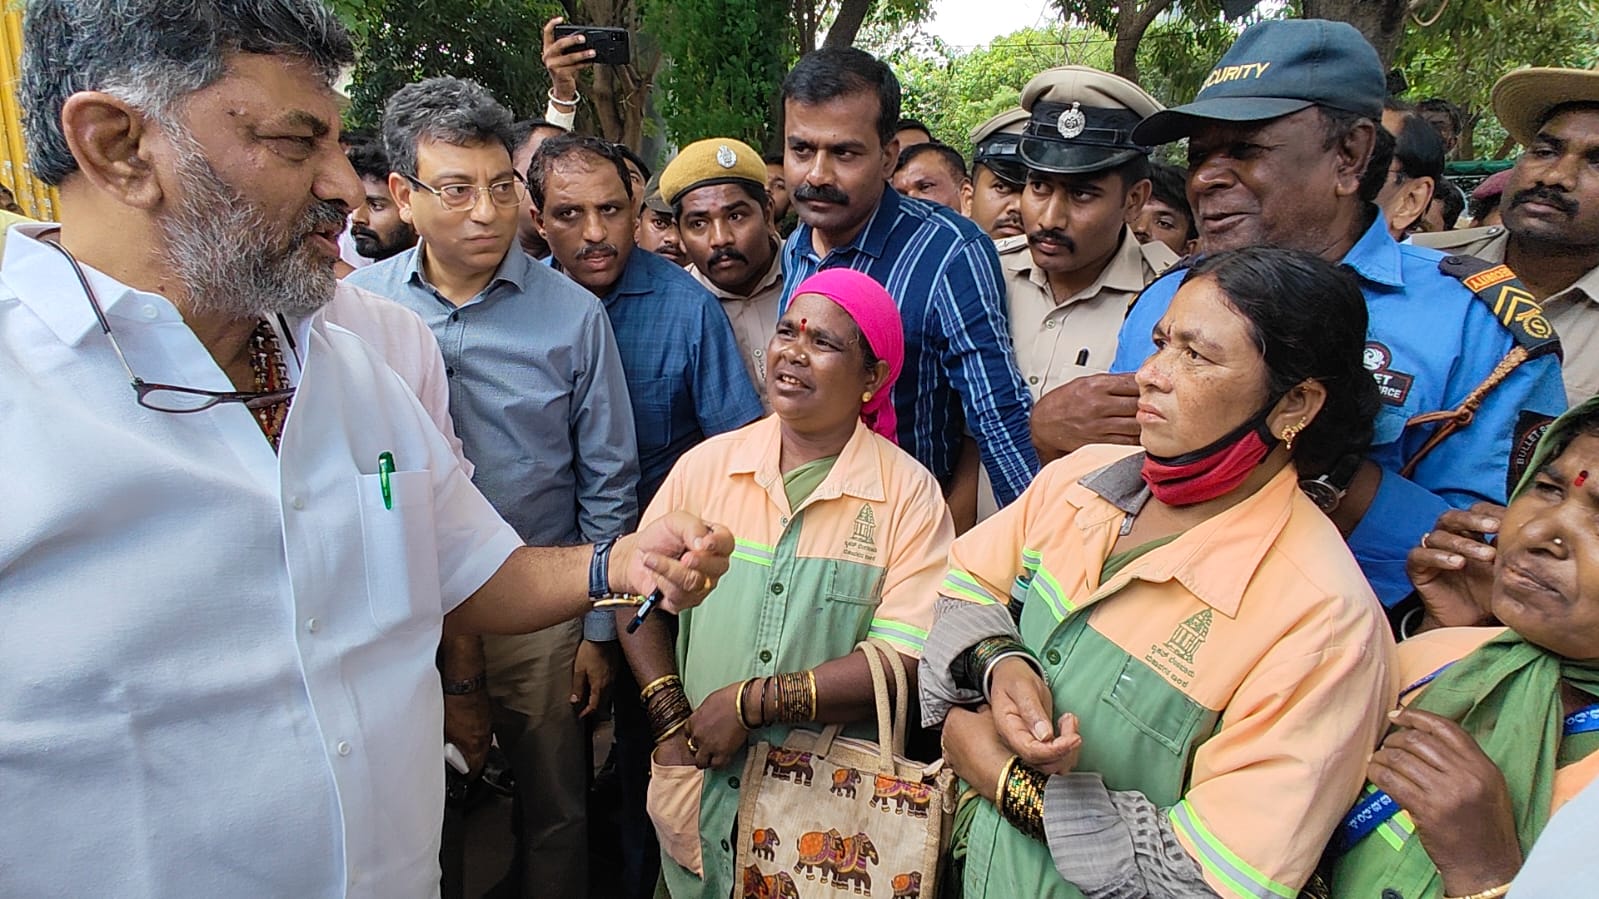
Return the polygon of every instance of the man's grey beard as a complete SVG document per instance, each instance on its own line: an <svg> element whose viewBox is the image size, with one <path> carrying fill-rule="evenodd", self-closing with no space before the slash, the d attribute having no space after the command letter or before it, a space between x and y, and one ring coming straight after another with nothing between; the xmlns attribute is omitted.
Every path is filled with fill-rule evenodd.
<svg viewBox="0 0 1599 899"><path fill-rule="evenodd" d="M168 130L179 153L176 172L183 193L175 209L160 221L166 264L187 291L187 309L197 314L242 319L279 313L289 316L306 316L332 300L336 280L332 261L304 244L313 228L344 220L344 213L332 204L314 202L295 222L269 222L263 212L220 178L191 134L175 126Z"/></svg>

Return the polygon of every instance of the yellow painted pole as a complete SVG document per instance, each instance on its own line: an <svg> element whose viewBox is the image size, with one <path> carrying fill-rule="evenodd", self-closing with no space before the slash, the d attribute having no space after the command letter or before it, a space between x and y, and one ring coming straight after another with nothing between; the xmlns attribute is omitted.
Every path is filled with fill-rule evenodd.
<svg viewBox="0 0 1599 899"><path fill-rule="evenodd" d="M0 182L11 188L24 213L42 220L54 220L58 197L56 191L31 176L21 125L20 108L16 98L16 89L22 45L21 35L22 15L20 4L13 4L0 0L0 7L7 10L0 14Z"/></svg>

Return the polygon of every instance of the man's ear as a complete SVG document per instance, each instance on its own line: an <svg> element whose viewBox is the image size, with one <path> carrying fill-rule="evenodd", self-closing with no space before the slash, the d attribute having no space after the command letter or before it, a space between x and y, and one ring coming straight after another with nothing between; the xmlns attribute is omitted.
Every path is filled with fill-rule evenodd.
<svg viewBox="0 0 1599 899"><path fill-rule="evenodd" d="M1409 179L1400 189L1399 196L1395 198L1394 211L1390 224L1403 231L1409 231L1427 212L1433 198L1434 186L1430 176Z"/></svg>
<svg viewBox="0 0 1599 899"><path fill-rule="evenodd" d="M165 196L153 162L154 151L161 140L144 114L119 98L99 91L81 91L68 96L61 111L61 128L78 168L77 173L98 190L114 197L127 206L148 210L159 206Z"/></svg>
<svg viewBox="0 0 1599 899"><path fill-rule="evenodd" d="M1152 193L1152 181L1147 178L1140 180L1129 187L1126 192L1124 199L1124 219L1129 225L1133 222L1147 203Z"/></svg>
<svg viewBox="0 0 1599 899"><path fill-rule="evenodd" d="M962 181L960 189L960 196L961 198L958 210L963 216L969 217L971 212L971 208L974 191L972 179L968 178Z"/></svg>
<svg viewBox="0 0 1599 899"><path fill-rule="evenodd" d="M412 187L408 179L396 172L391 172L388 176L388 189L396 204L399 217L406 223L414 226L412 204L414 199Z"/></svg>
<svg viewBox="0 0 1599 899"><path fill-rule="evenodd" d="M882 170L882 176L885 181L890 181L899 160L901 147L897 136L890 139L884 146L884 154Z"/></svg>
<svg viewBox="0 0 1599 899"><path fill-rule="evenodd" d="M1362 120L1354 125L1333 149L1336 155L1335 166L1336 183L1335 192L1336 196L1358 196L1362 179L1374 151L1376 139L1375 129L1379 126L1368 120Z"/></svg>

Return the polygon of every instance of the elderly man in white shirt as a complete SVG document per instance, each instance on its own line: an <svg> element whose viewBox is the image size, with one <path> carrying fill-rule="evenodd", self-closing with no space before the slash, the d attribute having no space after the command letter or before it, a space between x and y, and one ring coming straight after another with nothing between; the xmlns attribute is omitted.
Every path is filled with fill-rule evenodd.
<svg viewBox="0 0 1599 899"><path fill-rule="evenodd" d="M430 896L437 891L438 824L443 803L440 691L432 656L442 632L517 632L584 614L597 593L663 591L667 610L696 604L725 567L732 536L689 516L600 547L525 548L472 485L418 398L368 342L318 311L335 295L331 268L344 211L359 201L359 184L337 144L339 104L329 84L354 55L341 25L317 0L30 0L26 10L21 98L35 173L61 189L61 226L27 225L12 233L0 269L0 468L8 472L0 542L0 893L45 896Z"/></svg>

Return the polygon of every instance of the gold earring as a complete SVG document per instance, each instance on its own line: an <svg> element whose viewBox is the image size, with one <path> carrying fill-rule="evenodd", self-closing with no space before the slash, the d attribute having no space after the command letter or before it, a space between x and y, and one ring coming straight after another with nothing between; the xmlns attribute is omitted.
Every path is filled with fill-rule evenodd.
<svg viewBox="0 0 1599 899"><path fill-rule="evenodd" d="M1286 428L1283 433L1281 439L1289 452L1292 452L1294 441L1297 436L1305 428L1307 424L1306 420L1302 419L1301 421Z"/></svg>
<svg viewBox="0 0 1599 899"><path fill-rule="evenodd" d="M867 391L862 393L862 403L865 404L870 402L874 394L870 391Z"/></svg>

